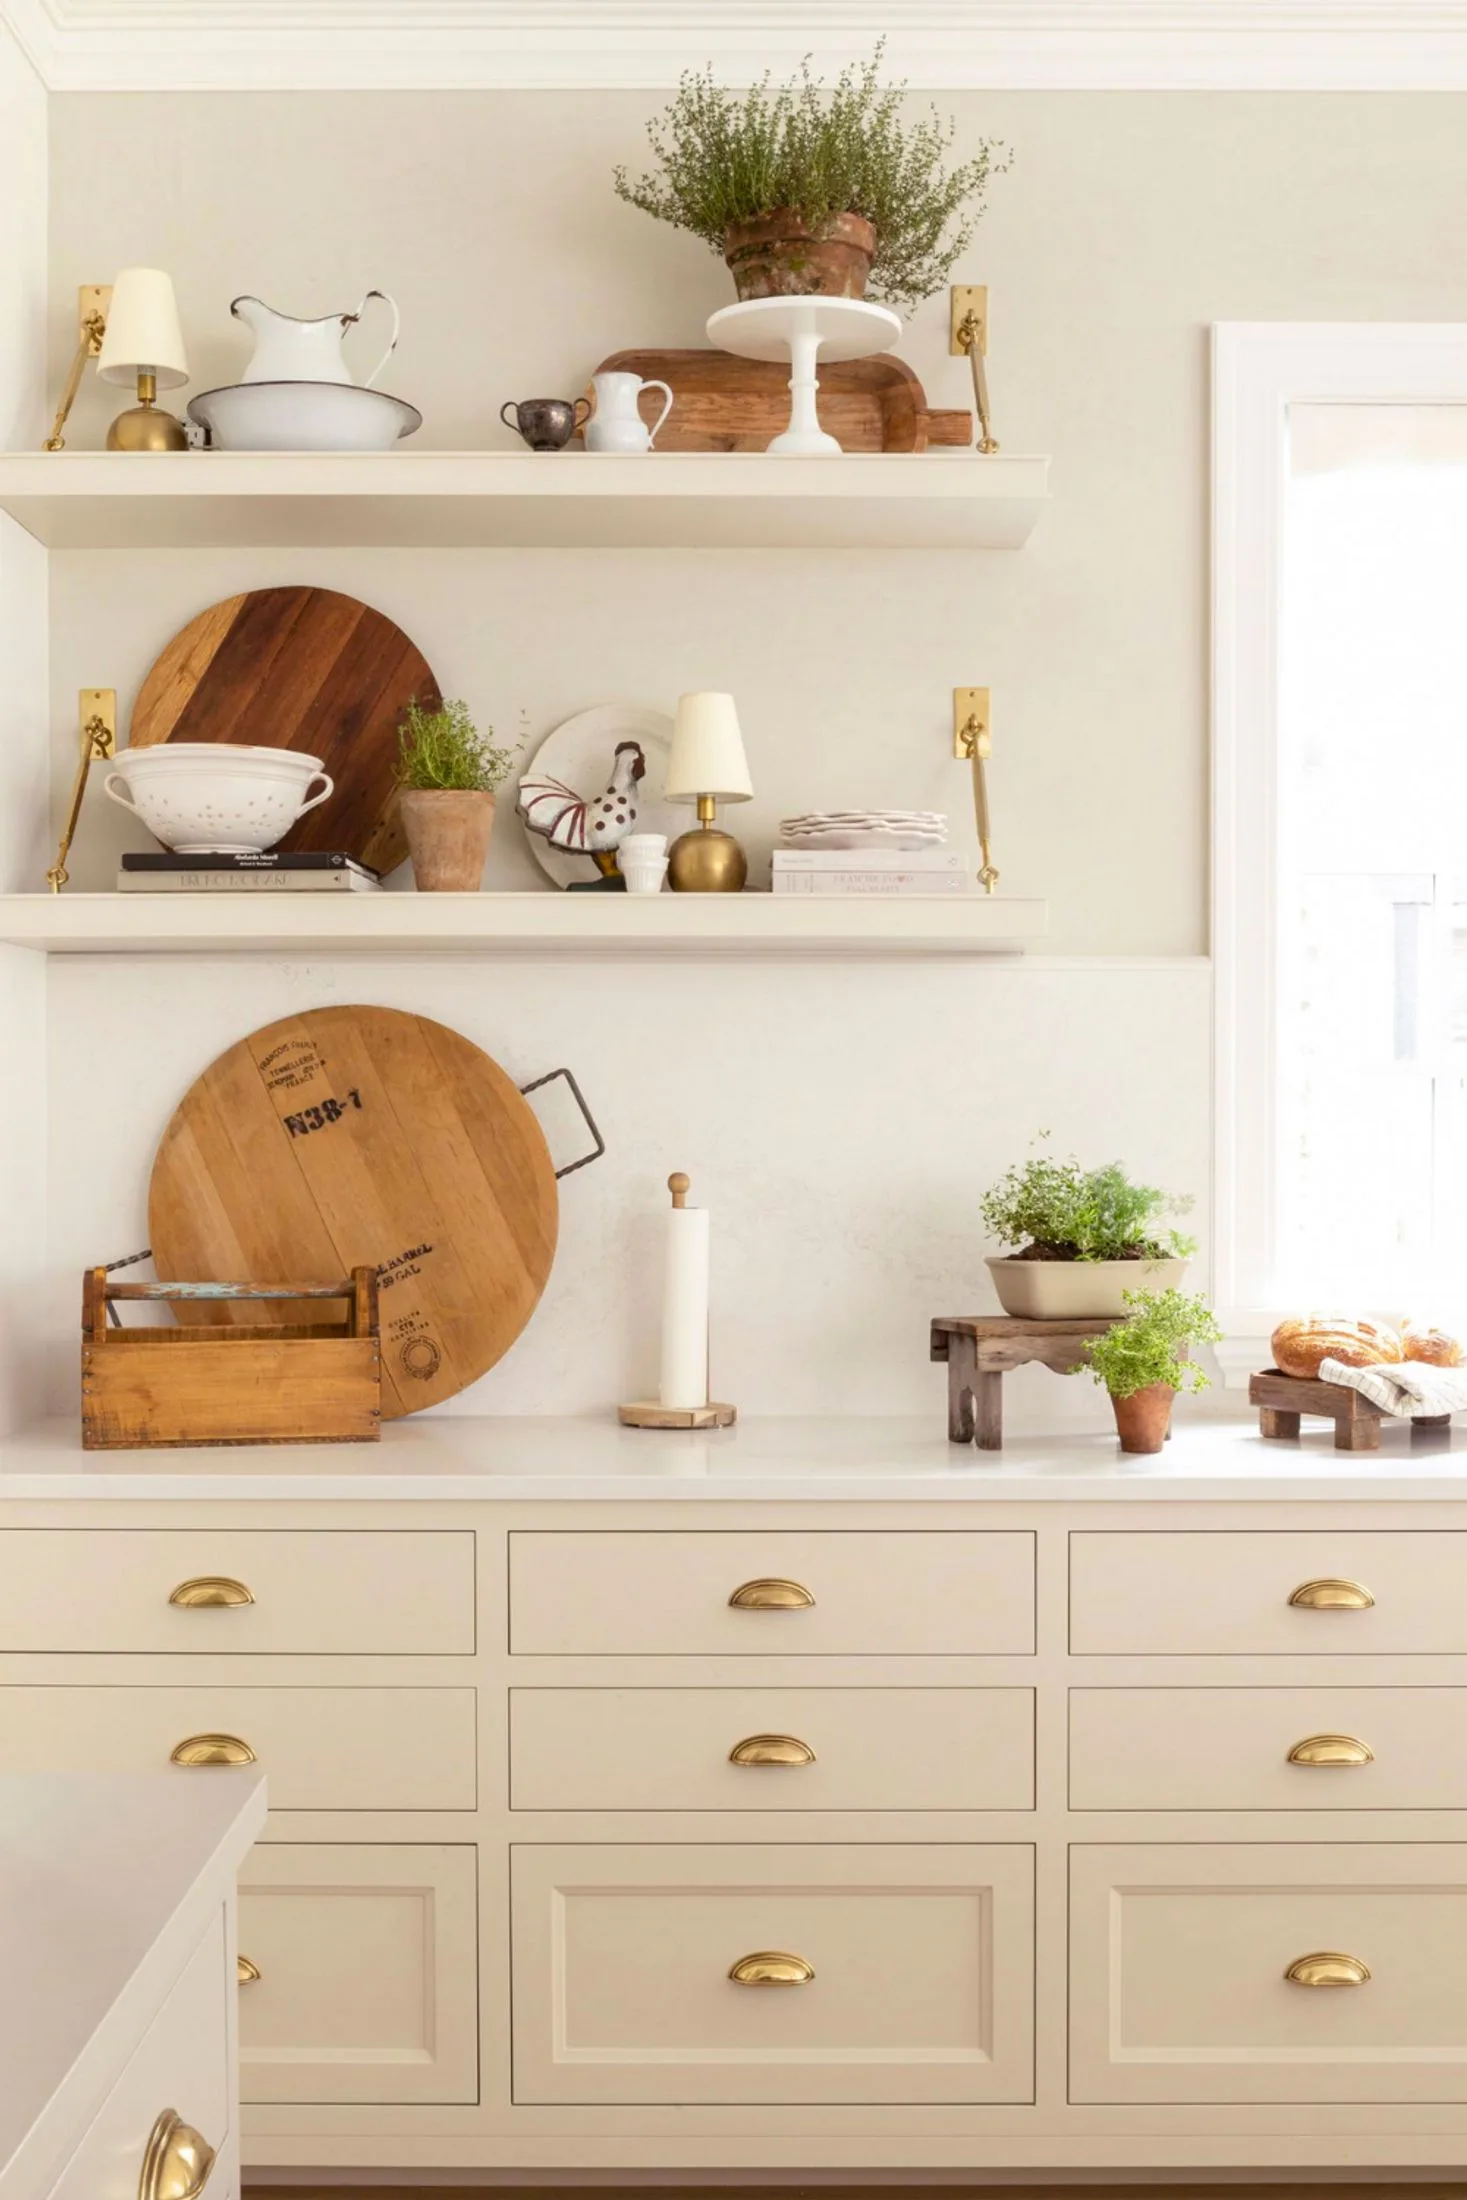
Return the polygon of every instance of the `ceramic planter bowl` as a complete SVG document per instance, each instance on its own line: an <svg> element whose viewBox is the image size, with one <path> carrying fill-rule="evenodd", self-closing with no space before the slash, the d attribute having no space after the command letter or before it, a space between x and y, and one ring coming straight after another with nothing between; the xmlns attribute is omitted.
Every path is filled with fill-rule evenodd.
<svg viewBox="0 0 1467 2200"><path fill-rule="evenodd" d="M741 302L772 297L820 296L862 300L877 244L875 228L861 216L848 213L832 214L812 225L792 209L782 209L749 221L731 224L725 232L724 255Z"/></svg>
<svg viewBox="0 0 1467 2200"><path fill-rule="evenodd" d="M109 797L134 813L165 847L185 855L261 853L275 846L298 818L331 796L335 786L317 758L293 750L217 743L166 743L120 751L103 787ZM323 782L319 792L307 794L316 779Z"/></svg>
<svg viewBox="0 0 1467 2200"><path fill-rule="evenodd" d="M1188 1263L1183 1259L1088 1262L1035 1261L991 1257L987 1262L1004 1313L1023 1319L1080 1319L1095 1316L1122 1316L1128 1311L1122 1295L1128 1291L1158 1292L1181 1285Z"/></svg>
<svg viewBox="0 0 1467 2200"><path fill-rule="evenodd" d="M481 886L495 816L496 796L487 791L402 789L399 800L417 890L478 892Z"/></svg>

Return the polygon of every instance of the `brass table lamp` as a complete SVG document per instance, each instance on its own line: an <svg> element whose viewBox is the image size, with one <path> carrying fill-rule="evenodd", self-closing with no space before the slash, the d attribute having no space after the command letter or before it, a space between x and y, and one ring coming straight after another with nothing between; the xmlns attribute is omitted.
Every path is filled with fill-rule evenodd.
<svg viewBox="0 0 1467 2200"><path fill-rule="evenodd" d="M154 407L158 388L177 388L188 381L188 367L171 278L160 270L128 267L116 276L97 368L100 381L135 386L138 404L114 418L105 440L108 450L140 452L184 451L187 447L184 427L175 417Z"/></svg>
<svg viewBox="0 0 1467 2200"><path fill-rule="evenodd" d="M748 862L738 841L715 825L716 803L750 800L753 792L733 697L724 693L696 692L682 695L677 707L664 795L668 802L696 804L699 824L676 840L669 851L668 887L677 892L739 892L744 888Z"/></svg>

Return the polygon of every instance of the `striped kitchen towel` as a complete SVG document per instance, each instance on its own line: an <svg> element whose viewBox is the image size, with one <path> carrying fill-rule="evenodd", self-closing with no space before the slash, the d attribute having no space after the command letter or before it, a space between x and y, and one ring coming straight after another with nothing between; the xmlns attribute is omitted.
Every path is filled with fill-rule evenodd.
<svg viewBox="0 0 1467 2200"><path fill-rule="evenodd" d="M1444 1415L1467 1409L1467 1366L1448 1368L1422 1362L1409 1362L1353 1367L1327 1357L1319 1364L1319 1380L1355 1389L1383 1412L1397 1417L1414 1418Z"/></svg>

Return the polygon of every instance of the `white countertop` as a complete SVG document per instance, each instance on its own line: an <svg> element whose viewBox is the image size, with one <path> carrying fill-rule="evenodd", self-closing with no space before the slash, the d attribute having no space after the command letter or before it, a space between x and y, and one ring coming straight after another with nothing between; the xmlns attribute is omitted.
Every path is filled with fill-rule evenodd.
<svg viewBox="0 0 1467 2200"><path fill-rule="evenodd" d="M45 2190L115 2081L139 2036L139 2023L160 2003L231 1887L239 1865L266 1820L265 1781L258 1769L211 1775L206 1781L174 1770L132 1774L0 1774L0 2200L12 2192Z"/></svg>
<svg viewBox="0 0 1467 2200"><path fill-rule="evenodd" d="M922 1419L820 1418L748 1419L731 1430L705 1433L629 1430L606 1418L502 1418L432 1415L387 1424L377 1445L289 1445L83 1453L75 1421L54 1421L0 1441L0 1501L109 1499L597 1502L624 1500L837 1502L1035 1500L1291 1500L1333 1497L1357 1501L1467 1498L1467 1427L1412 1436L1405 1423L1386 1424L1378 1453L1335 1452L1329 1424L1319 1423L1298 1442L1262 1441L1255 1418L1180 1420L1163 1454L1123 1456L1111 1434L1015 1438L998 1455L947 1442L940 1410Z"/></svg>

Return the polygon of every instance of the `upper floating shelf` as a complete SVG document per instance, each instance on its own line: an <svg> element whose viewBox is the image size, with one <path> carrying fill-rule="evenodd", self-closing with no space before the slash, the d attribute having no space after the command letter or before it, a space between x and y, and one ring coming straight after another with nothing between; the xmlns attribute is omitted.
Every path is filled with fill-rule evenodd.
<svg viewBox="0 0 1467 2200"><path fill-rule="evenodd" d="M0 453L0 507L48 548L137 549L300 546L772 549L776 548L1017 549L1027 541L1048 499L1048 458L951 452L824 457L689 453L638 455L394 451L380 454L246 454Z"/></svg>
<svg viewBox="0 0 1467 2200"><path fill-rule="evenodd" d="M392 953L636 955L975 955L1018 952L1048 931L1048 906L1045 900L991 897L701 895L645 897L554 892L337 894L274 892L179 894L0 894L0 943L51 953Z"/></svg>

